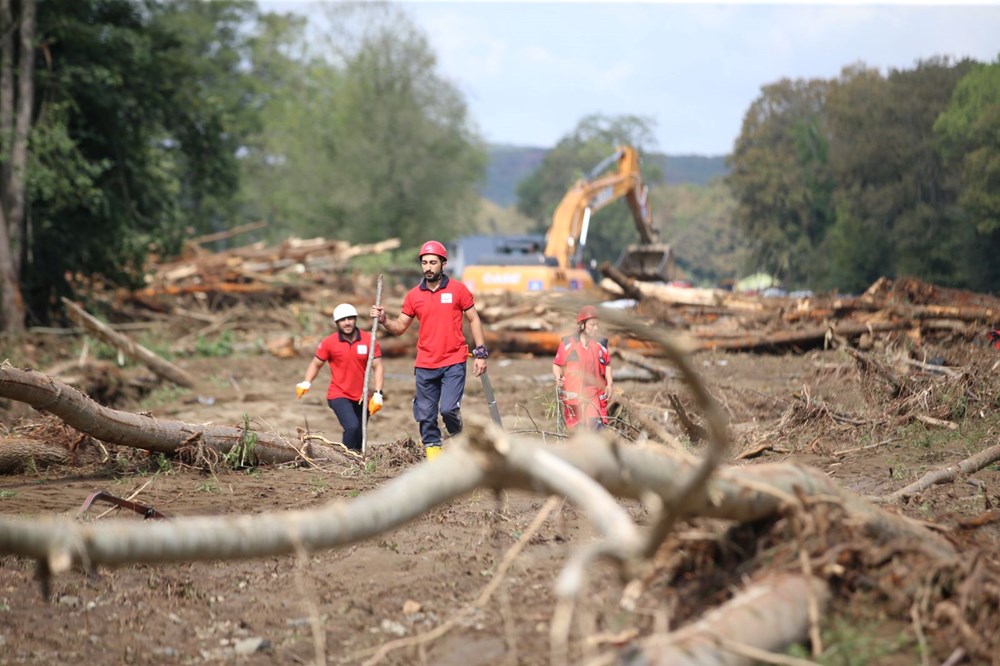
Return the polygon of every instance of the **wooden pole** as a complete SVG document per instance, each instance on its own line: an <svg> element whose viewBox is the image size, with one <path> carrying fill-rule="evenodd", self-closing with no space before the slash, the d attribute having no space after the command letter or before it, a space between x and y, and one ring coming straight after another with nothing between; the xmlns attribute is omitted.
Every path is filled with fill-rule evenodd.
<svg viewBox="0 0 1000 666"><path fill-rule="evenodd" d="M374 356L378 324L378 318L374 318L372 322L371 338L368 349L368 355L363 384L363 389L361 397L362 407L362 455L366 455L367 430L368 412L367 405L369 380ZM383 274L378 274L375 299L375 307L380 306L381 296L383 284Z"/></svg>
<svg viewBox="0 0 1000 666"><path fill-rule="evenodd" d="M70 318L83 327L92 335L98 339L113 346L131 358L143 364L158 376L180 386L188 388L195 388L196 384L195 378L186 371L163 359L130 338L113 330L89 314L75 302L63 297L62 301Z"/></svg>

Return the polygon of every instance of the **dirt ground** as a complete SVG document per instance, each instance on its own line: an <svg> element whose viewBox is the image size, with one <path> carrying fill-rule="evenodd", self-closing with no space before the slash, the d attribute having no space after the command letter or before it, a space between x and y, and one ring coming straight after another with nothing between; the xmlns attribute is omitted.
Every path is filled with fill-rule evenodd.
<svg viewBox="0 0 1000 666"><path fill-rule="evenodd" d="M0 557L0 663L202 663L299 664L324 663L362 664L388 642L432 631L477 599L546 501L544 495L478 493L438 509L402 529L340 550L248 561L126 566L89 575L76 570L53 578L50 601L43 598L33 562L11 556ZM924 394L929 407L952 400L956 432L907 419L894 424L849 355L841 351L776 354L699 353L693 361L730 420L734 456L766 442L774 448L736 465L787 461L813 465L860 495L884 495L918 478L929 469L958 461L998 442L996 353L979 344L932 349L954 367L973 367L979 385L941 398L942 386ZM114 447L70 466L39 468L0 477L0 510L4 515L77 517L82 501L95 489L130 498L174 517L304 509L352 499L405 472L411 463L373 455L374 464L318 468L290 466L234 471L196 469L180 462ZM542 524L483 608L462 616L456 627L432 640L390 651L380 663L454 665L549 664L549 630L554 608L554 581L573 549L594 535L586 519L571 504L563 504ZM675 542L677 560L650 584L632 611L619 605L624 585L610 564L596 570L572 633L571 663L580 663L663 626L685 622L742 586L757 568L754 562L783 549L781 529L746 552L718 547L725 529L705 521L684 529L717 534L713 543ZM177 363L219 389L213 404L203 404L190 392L162 386L138 402L115 407L191 423L240 424L247 418L258 428L293 435L299 428L337 440L341 430L324 400L325 379L299 402L293 392L309 359L238 353L227 358L184 358ZM974 639L928 617L918 633L905 602L893 597L880 577L900 574L884 568L842 583L823 626L825 653L816 660L830 664L921 664L921 642L926 642L926 663L940 663ZM936 486L897 510L940 526L970 559L976 553L996 567L1000 533L997 521L958 534L958 522L983 514L999 502L1000 471L996 463L958 483ZM549 358L493 356L489 368L506 430L546 439L557 436ZM370 423L369 442L372 452L420 438L411 414L412 358L387 358L386 406ZM626 408L643 411L683 437L666 396L676 392L689 410L693 404L678 380L652 382L618 362L617 385ZM480 383L470 374L463 411L488 415ZM142 519L97 503L79 520ZM2 414L8 429L42 415L8 406ZM804 394L829 410L795 411ZM648 517L640 503L624 502L640 526ZM854 423L836 419L834 411L857 417ZM971 656L961 663L990 663ZM581 631L598 640L581 641Z"/></svg>

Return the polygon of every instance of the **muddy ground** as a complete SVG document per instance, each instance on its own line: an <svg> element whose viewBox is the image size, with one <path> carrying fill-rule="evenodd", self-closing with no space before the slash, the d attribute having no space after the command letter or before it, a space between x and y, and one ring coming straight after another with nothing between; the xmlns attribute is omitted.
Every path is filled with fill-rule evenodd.
<svg viewBox="0 0 1000 666"><path fill-rule="evenodd" d="M449 504L392 533L344 549L251 561L126 566L90 575L76 571L53 578L50 600L43 598L33 562L11 556L0 557L0 663L179 663L236 662L255 664L366 663L381 645L434 630L475 601L492 579L503 556L525 532L547 498L522 492L483 493ZM693 361L730 420L734 456L768 442L774 449L735 465L785 461L813 465L862 495L886 494L938 467L999 443L997 354L981 344L953 344L911 353L937 355L975 380L949 379L953 391L930 373L912 375L917 386L927 387L922 408L957 424L957 431L905 418L843 350L769 354L699 353ZM0 477L0 513L21 516L57 516L88 521L142 519L98 504L78 519L78 510L88 493L100 489L151 506L172 517L280 511L348 501L403 473L413 462L405 441L420 439L409 408L413 382L410 357L387 359L386 406L369 425L373 463L316 468L291 466L235 471L197 469L181 462L113 446L81 453L75 466L36 467ZM663 627L689 621L743 586L788 544L780 523L756 542L707 520L682 526L685 539L672 543L676 559L648 584L634 611L621 608L623 584L610 564L595 570L590 594L579 607L571 638L571 663L579 663ZM571 551L594 535L586 520L572 505L563 504L542 524L485 605L436 638L388 652L380 663L456 665L549 664L549 628L554 608L553 583ZM243 424L294 436L298 428L336 440L341 433L324 400L324 380L299 402L293 392L309 359L239 352L226 358L181 358L177 364L217 387L214 404L202 404L192 392L161 385L144 398L115 407L193 423ZM832 608L823 621L824 652L816 662L840 664L938 664L964 648L967 663L990 663L973 645L991 649L998 643L972 622L968 634L928 616L916 627L905 598L891 588L919 572L900 558L897 568L878 568L840 581ZM896 510L940 526L970 560L978 553L995 568L1000 545L1000 524L993 522L976 529L959 529L959 522L981 515L1000 502L1000 472L996 463L960 482L934 487ZM557 436L549 358L493 356L489 368L506 429L548 439ZM690 410L693 404L677 379L651 383L619 363L617 386L627 409L641 410L684 437L666 397L676 392ZM7 429L44 419L39 413L6 403L2 413ZM482 387L470 374L464 411L487 416ZM806 394L829 409L797 410ZM640 525L648 518L641 504L625 502ZM834 412L855 417L852 422L836 419ZM703 445L687 443L695 454Z"/></svg>

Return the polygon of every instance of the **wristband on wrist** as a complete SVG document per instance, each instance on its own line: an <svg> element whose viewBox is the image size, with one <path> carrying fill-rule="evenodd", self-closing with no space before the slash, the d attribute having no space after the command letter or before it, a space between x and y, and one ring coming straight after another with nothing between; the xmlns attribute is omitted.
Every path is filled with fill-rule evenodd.
<svg viewBox="0 0 1000 666"><path fill-rule="evenodd" d="M477 359L487 359L489 355L489 351L485 345L477 345L473 350L472 355Z"/></svg>
<svg viewBox="0 0 1000 666"><path fill-rule="evenodd" d="M384 311L379 315L378 320L378 322L384 326L387 320L387 316Z"/></svg>

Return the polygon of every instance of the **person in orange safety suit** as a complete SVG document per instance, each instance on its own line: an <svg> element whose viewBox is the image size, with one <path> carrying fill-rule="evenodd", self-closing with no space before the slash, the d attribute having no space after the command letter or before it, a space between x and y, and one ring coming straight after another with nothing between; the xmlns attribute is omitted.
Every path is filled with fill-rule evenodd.
<svg viewBox="0 0 1000 666"><path fill-rule="evenodd" d="M581 308L576 319L578 330L576 335L564 337L555 356L552 367L567 427L572 429L583 423L587 428L598 429L608 424L608 401L613 385L613 379L607 340L598 337L599 322L597 308L589 305Z"/></svg>

